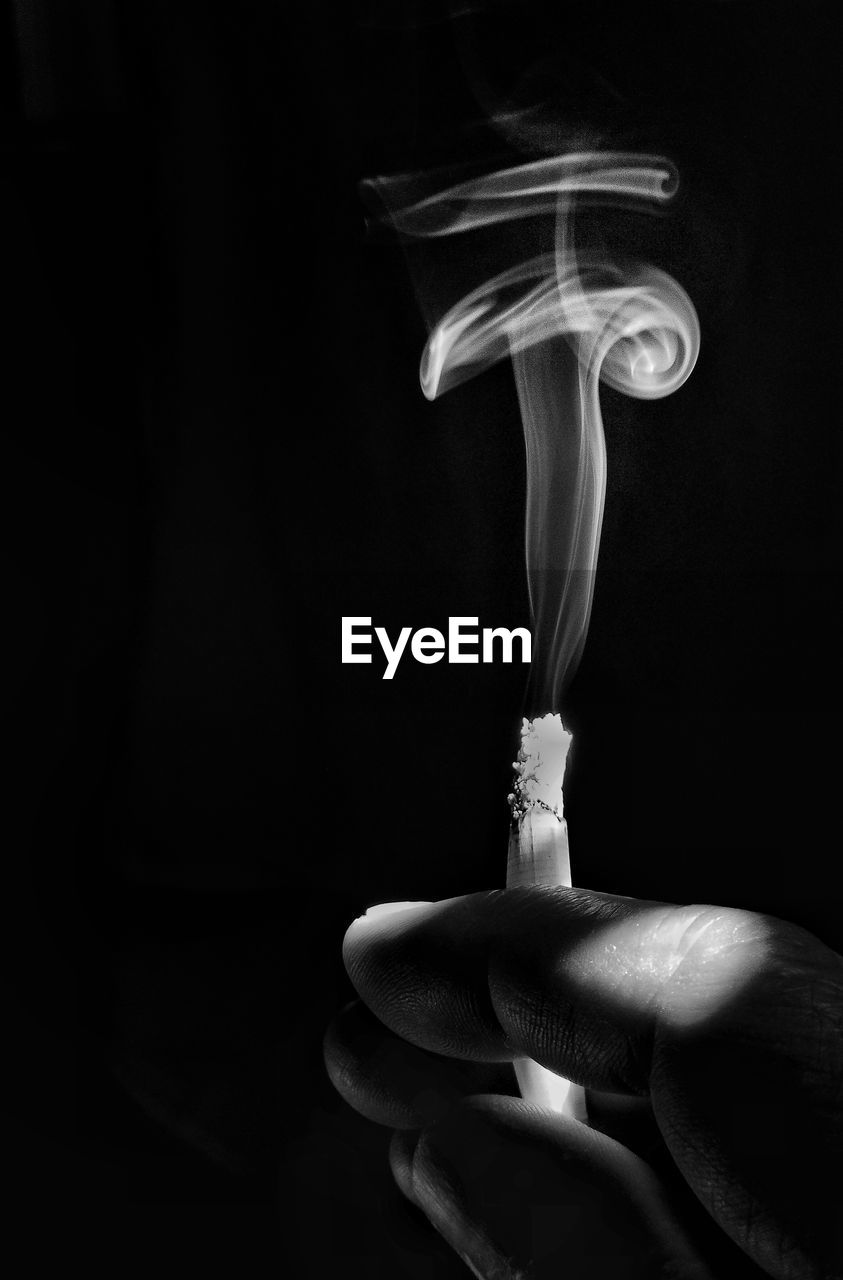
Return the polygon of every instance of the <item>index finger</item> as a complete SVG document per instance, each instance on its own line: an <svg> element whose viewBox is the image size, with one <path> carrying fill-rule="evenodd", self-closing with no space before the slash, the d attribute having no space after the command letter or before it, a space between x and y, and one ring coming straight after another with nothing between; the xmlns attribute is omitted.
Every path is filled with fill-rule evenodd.
<svg viewBox="0 0 843 1280"><path fill-rule="evenodd" d="M343 942L346 967L359 994L383 1023L415 1044L441 1054L487 1061L528 1057L588 1088L629 1093L648 1092L655 1033L703 1025L743 1000L750 989L755 1002L762 974L767 988L778 971L800 972L817 949L839 965L839 958L799 928L747 911L703 905L677 906L561 887L487 892L388 912L382 907L352 923ZM781 1000L781 989L773 984L775 1001Z"/></svg>

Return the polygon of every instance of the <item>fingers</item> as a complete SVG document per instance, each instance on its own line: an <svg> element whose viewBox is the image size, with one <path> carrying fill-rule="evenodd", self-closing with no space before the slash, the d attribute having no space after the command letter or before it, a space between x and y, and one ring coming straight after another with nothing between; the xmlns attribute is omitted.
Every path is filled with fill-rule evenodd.
<svg viewBox="0 0 843 1280"><path fill-rule="evenodd" d="M459 1099L482 1093L519 1096L513 1068L508 1064L481 1064L446 1058L421 1050L387 1030L360 1000L351 1002L332 1022L324 1038L324 1058L328 1076L341 1096L364 1117L376 1123L398 1129L418 1129L439 1120ZM588 1091L588 1113L590 1125L628 1147L653 1167L665 1167L669 1159L647 1099Z"/></svg>
<svg viewBox="0 0 843 1280"><path fill-rule="evenodd" d="M440 1233L483 1280L555 1280L564 1275L565 1280L652 1280L669 1276L676 1280L712 1280L712 1274L692 1243L678 1211L649 1167L620 1145L582 1125L547 1114L516 1099L488 1096L465 1100L416 1142L409 1134L397 1134L391 1149L392 1170L403 1193L422 1209Z"/></svg>
<svg viewBox="0 0 843 1280"><path fill-rule="evenodd" d="M439 1119L460 1099L476 1093L516 1093L517 1089L513 1069L506 1064L484 1065L444 1058L413 1046L385 1028L359 1000L345 1007L329 1027L324 1043L325 1065L334 1086L347 1102L369 1120L398 1129L418 1129Z"/></svg>
<svg viewBox="0 0 843 1280"><path fill-rule="evenodd" d="M654 1038L693 1032L722 1019L723 1011L739 1007L772 1042L801 1034L797 985L812 981L816 1015L838 1018L843 961L797 927L741 910L703 906L672 906L559 887L483 893L354 920L343 944L346 966L356 989L381 1022L403 1037L433 1052L480 1061L505 1061L525 1055L589 1088L643 1094L649 1090ZM760 996L772 998L778 1017L751 1016ZM786 990L795 996L782 1002Z"/></svg>
<svg viewBox="0 0 843 1280"><path fill-rule="evenodd" d="M487 1062L526 1056L593 1090L649 1095L657 1123L677 1167L723 1230L775 1277L820 1276L843 1251L833 1178L825 1171L843 1163L840 1081L843 1077L843 961L800 928L750 913L712 907L675 907L562 888L479 894L354 922L345 938L346 966L359 993L381 1021L399 1035L428 1051Z"/></svg>
<svg viewBox="0 0 843 1280"><path fill-rule="evenodd" d="M508 1060L523 1054L591 1088L634 1093L647 1092L653 1035L657 1022L669 1015L670 984L688 954L708 937L707 946L728 946L743 932L742 960L749 962L755 916L701 907L681 908L568 889L479 894L355 921L345 935L345 963L358 992L383 1023L414 1043L435 1052L483 1061ZM689 998L713 1004L733 972L724 968L721 982L711 982L696 993L686 987L679 1014L688 1017Z"/></svg>

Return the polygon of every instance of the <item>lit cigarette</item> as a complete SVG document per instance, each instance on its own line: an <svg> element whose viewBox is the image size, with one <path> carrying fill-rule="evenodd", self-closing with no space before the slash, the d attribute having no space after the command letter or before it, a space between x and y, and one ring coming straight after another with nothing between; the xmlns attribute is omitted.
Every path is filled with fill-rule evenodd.
<svg viewBox="0 0 843 1280"><path fill-rule="evenodd" d="M572 736L565 728L558 714L549 713L532 721L523 719L521 730L521 745L514 765L515 773L513 791L508 798L511 814L506 887L571 885L568 833L563 804L563 779ZM523 1099L582 1120L586 1119L583 1089L525 1057L514 1064Z"/></svg>

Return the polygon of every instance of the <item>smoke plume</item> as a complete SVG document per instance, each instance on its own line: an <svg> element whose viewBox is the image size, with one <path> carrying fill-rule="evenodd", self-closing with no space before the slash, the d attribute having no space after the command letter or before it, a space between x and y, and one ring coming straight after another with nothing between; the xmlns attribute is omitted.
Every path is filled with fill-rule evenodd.
<svg viewBox="0 0 843 1280"><path fill-rule="evenodd" d="M485 227L544 216L548 250L519 262L477 285L434 323L421 359L420 381L424 393L430 400L508 356L515 372L526 449L527 479L525 545L533 634L530 704L535 711L557 710L585 645L592 603L606 488L607 462L600 399L600 381L628 395L645 399L666 396L682 385L692 370L699 350L699 325L691 298L669 274L643 262L622 260L592 247L577 252L573 214L595 205L656 211L670 202L679 184L674 167L662 157L614 152L590 152L547 158L462 182L423 199L405 203L406 182L383 178L371 184L385 201L396 229L407 237L427 239L469 234Z"/></svg>

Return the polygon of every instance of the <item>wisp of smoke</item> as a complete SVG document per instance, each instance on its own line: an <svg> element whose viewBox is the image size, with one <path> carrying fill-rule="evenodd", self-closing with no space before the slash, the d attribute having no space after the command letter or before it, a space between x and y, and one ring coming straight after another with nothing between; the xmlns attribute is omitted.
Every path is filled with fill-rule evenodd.
<svg viewBox="0 0 843 1280"><path fill-rule="evenodd" d="M654 211L670 202L679 184L673 166L662 157L616 152L588 152L543 159L463 182L423 199L401 206L402 180L379 179L371 185L382 195L397 231L412 238L439 238L539 215L554 215L555 232L546 252L520 262L480 284L447 311L432 328L422 356L419 379L429 400L509 355L515 374L527 455L526 556L533 634L531 700L536 710L556 710L582 655L590 618L606 488L606 450L600 403L599 382L638 398L664 397L680 387L695 366L700 342L698 318L689 296L668 273L643 263L616 260L592 250L577 253L573 235L573 206L609 205Z"/></svg>

